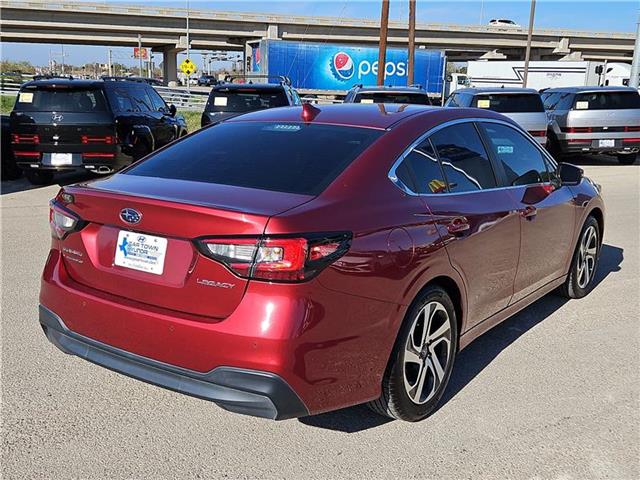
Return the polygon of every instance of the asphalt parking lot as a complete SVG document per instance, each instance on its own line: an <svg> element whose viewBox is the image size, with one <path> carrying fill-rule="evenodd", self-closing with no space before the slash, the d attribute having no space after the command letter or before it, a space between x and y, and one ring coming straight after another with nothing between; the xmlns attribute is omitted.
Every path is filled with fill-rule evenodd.
<svg viewBox="0 0 640 480"><path fill-rule="evenodd" d="M385 420L361 406L302 419L277 422L230 414L212 404L138 382L61 353L46 340L37 322L39 277L49 247L48 202L59 187L30 188L25 180L2 182L2 473L4 478L416 478L539 478L578 479L593 478L636 479L640 477L640 298L640 166L620 166L612 159L578 159L590 177L602 185L607 209L606 229L595 289L586 299L568 302L550 294L482 337L460 354L443 406L430 418L417 424ZM79 177L64 177L66 183Z"/></svg>

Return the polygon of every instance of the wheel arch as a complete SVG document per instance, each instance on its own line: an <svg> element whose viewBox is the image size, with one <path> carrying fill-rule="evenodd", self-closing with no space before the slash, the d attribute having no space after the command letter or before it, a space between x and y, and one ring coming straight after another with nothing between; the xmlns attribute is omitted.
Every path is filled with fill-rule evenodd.
<svg viewBox="0 0 640 480"><path fill-rule="evenodd" d="M463 292L459 285L452 277L445 275L440 275L429 280L420 290L415 297L414 300L426 289L431 286L438 286L444 290L450 297L454 306L456 317L456 321L458 329L458 336L462 336L465 317L463 310Z"/></svg>
<svg viewBox="0 0 640 480"><path fill-rule="evenodd" d="M600 208L596 206L590 210L585 218L585 222L589 216L593 216L597 221L600 235L600 242L602 245L604 234L604 213Z"/></svg>

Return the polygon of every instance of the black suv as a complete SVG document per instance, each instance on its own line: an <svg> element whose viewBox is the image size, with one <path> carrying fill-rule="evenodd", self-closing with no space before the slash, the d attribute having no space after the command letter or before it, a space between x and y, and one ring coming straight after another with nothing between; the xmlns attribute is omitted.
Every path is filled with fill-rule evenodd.
<svg viewBox="0 0 640 480"><path fill-rule="evenodd" d="M55 172L74 170L86 170L102 174L109 174L186 134L186 123L181 116L176 116L176 107L167 105L157 92L146 82L109 78L102 80L80 80L55 78L32 81L24 84L20 90L10 120L12 145L17 165L23 169L29 181L35 184L51 183Z"/></svg>
<svg viewBox="0 0 640 480"><path fill-rule="evenodd" d="M407 87L397 86L365 86L358 84L353 87L345 96L344 103L390 103L432 105L433 103L428 94L420 85L414 85Z"/></svg>
<svg viewBox="0 0 640 480"><path fill-rule="evenodd" d="M250 77L227 77L224 82L214 86L209 95L201 120L202 127L248 112L277 107L301 105L301 100L295 89L291 87L289 79L285 77L279 77L279 83L253 83ZM233 83L233 79L243 79L246 83Z"/></svg>

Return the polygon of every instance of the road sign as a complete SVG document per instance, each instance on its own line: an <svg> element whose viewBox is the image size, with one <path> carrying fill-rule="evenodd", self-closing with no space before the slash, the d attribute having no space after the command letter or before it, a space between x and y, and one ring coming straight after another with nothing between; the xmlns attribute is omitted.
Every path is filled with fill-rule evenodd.
<svg viewBox="0 0 640 480"><path fill-rule="evenodd" d="M181 63L180 68L183 73L187 75L191 75L197 71L197 65L189 59L187 58Z"/></svg>
<svg viewBox="0 0 640 480"><path fill-rule="evenodd" d="M146 60L148 59L148 49L143 47L134 47L134 58L138 59L139 58Z"/></svg>

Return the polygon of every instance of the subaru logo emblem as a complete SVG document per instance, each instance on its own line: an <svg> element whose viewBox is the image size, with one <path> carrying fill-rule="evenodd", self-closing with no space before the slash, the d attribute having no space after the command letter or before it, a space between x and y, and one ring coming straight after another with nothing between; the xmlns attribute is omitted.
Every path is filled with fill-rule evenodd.
<svg viewBox="0 0 640 480"><path fill-rule="evenodd" d="M136 210L132 208L125 208L120 211L120 217L123 222L130 224L136 224L140 222L142 218L142 214Z"/></svg>
<svg viewBox="0 0 640 480"><path fill-rule="evenodd" d="M54 113L52 116L52 120L55 122L59 122L63 120L64 116L62 114L58 114Z"/></svg>

